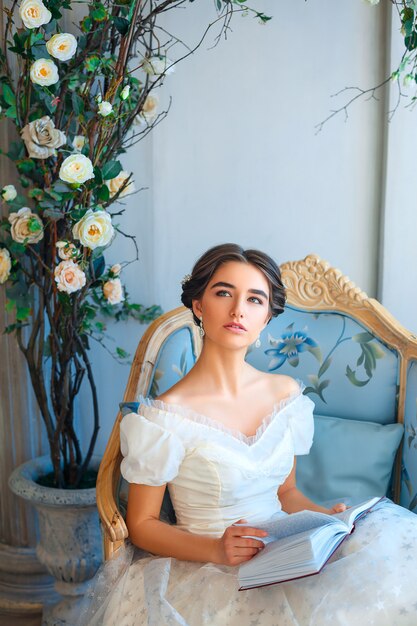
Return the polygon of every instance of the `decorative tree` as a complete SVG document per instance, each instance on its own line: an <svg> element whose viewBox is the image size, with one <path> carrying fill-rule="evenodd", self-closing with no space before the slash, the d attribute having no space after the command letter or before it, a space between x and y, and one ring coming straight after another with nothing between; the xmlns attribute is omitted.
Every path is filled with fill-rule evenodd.
<svg viewBox="0 0 417 626"><path fill-rule="evenodd" d="M78 2L85 10L77 36L62 30L63 12L72 8L70 0L13 0L6 13L3 48L0 54L0 101L3 121L9 119L18 133L5 155L15 163L22 192L18 193L13 185L5 184L1 196L11 212L0 224L0 282L6 286L7 311L15 313L15 321L6 328L6 333L14 333L27 362L32 384L47 433L53 468L53 485L57 487L79 487L85 477L99 429L99 405L89 351L91 339L104 343L105 317L121 320L131 317L142 322L151 321L160 311L159 307L131 303L120 279L121 265L106 266L104 252L118 232L136 244L134 236L123 232L113 219L125 210L112 213L109 207L135 190L132 174L124 170L119 158L127 149L146 136L167 114L167 110L158 113L157 89L179 61L193 53L213 24L220 24L219 37L227 33L234 11L245 12L266 23L267 16L248 7L244 0L216 0L217 16L195 48L172 61L173 46L182 42L160 25L161 17L168 11L190 4L193 0L133 0ZM93 423L91 439L84 457L74 423L75 401L85 377L91 390ZM127 355L118 347L115 357L122 359Z"/></svg>

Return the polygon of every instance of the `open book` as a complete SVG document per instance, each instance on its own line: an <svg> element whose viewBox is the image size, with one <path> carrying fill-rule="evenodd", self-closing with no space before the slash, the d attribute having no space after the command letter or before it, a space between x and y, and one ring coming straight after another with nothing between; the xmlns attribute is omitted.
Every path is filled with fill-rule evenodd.
<svg viewBox="0 0 417 626"><path fill-rule="evenodd" d="M282 513L261 524L256 524L256 527L267 531L269 536L262 540L266 543L263 550L256 555L250 560L240 565L238 577L240 590L277 583L307 576L320 572L330 557L346 537L353 532L357 520L384 498L375 497L345 510L341 513L330 515L323 513L305 510L289 515Z"/></svg>

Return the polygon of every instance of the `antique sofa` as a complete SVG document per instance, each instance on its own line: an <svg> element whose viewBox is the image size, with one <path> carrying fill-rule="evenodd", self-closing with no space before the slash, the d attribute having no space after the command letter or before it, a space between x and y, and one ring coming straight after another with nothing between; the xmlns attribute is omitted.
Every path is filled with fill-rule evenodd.
<svg viewBox="0 0 417 626"><path fill-rule="evenodd" d="M297 458L297 483L307 495L320 502L337 501L356 502L369 496L386 494L406 508L417 511L417 338L400 325L380 303L369 297L339 271L315 255L309 255L304 260L285 263L280 267L287 290L287 305L284 313L271 321L261 336L261 347L249 350L247 360L261 370L288 374L305 384L305 392L315 401L315 439L310 455ZM155 397L170 387L192 367L201 350L201 339L189 311L182 306L163 315L150 326L138 346L125 392L123 409L132 410L139 395ZM97 488L97 503L103 527L105 558L111 557L128 536L121 499L119 424L123 410L119 412L100 467ZM167 493L164 516L173 516Z"/></svg>

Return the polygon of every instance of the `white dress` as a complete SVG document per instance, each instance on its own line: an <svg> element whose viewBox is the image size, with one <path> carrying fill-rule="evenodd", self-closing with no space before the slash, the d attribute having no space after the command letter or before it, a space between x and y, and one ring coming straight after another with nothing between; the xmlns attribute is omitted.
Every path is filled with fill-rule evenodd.
<svg viewBox="0 0 417 626"><path fill-rule="evenodd" d="M238 591L237 568L212 564L197 563L138 554L131 545L117 558L107 563L99 574L79 624L94 626L368 626L417 626L417 516L387 500L357 523L356 531L345 541L319 575L247 591ZM203 416L180 407L142 398L139 414L132 413L124 417L121 426L122 474L129 482L157 485L167 483L176 514L178 527L190 532L220 537L228 526L242 517L255 526L282 509L276 491L292 470L294 455L308 453L313 437L312 400L299 393L274 408L253 437L247 437Z"/></svg>

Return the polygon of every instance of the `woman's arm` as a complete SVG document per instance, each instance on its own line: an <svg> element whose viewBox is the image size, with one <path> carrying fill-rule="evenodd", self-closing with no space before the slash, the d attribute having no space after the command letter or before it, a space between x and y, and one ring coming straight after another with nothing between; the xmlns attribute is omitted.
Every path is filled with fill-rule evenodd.
<svg viewBox="0 0 417 626"><path fill-rule="evenodd" d="M161 506L165 489L165 485L157 487L135 484L129 484L129 491L127 513L127 524L131 541L137 546L156 555L173 557L183 560L235 565L250 559L264 546L263 542L245 537L243 535L265 537L268 533L251 527L228 527L222 537L216 538L186 532L159 520Z"/></svg>
<svg viewBox="0 0 417 626"><path fill-rule="evenodd" d="M294 459L293 469L285 481L278 490L278 497L281 503L283 510L288 513L293 513L302 510L310 510L332 514L343 511L347 508L345 504L340 503L335 505L330 509L317 505L296 488L296 459Z"/></svg>

